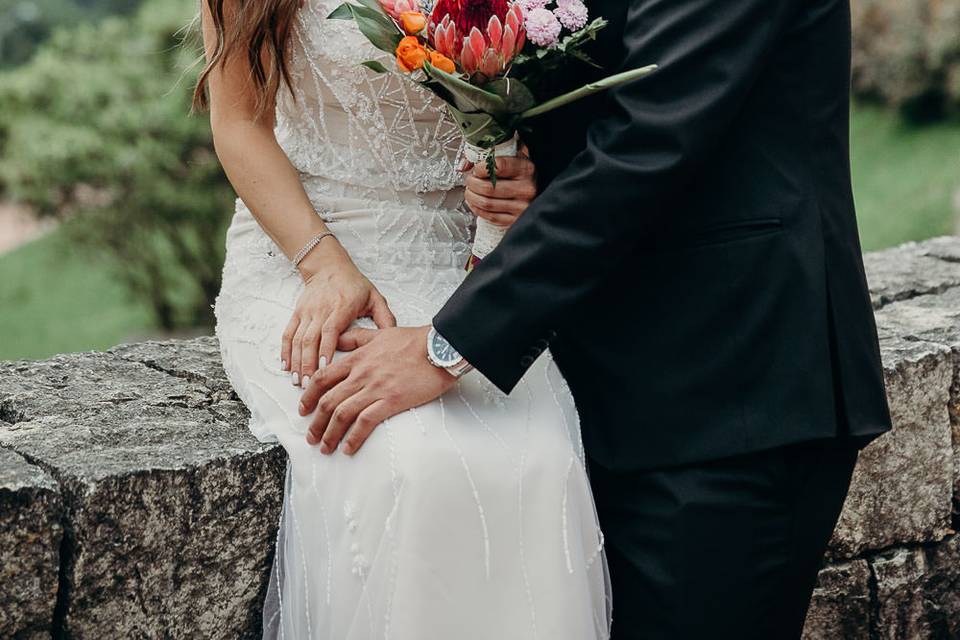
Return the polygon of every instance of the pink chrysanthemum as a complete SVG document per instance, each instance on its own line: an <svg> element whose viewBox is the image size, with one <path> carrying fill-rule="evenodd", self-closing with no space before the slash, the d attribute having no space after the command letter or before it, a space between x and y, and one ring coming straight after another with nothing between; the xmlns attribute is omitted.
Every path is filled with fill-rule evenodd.
<svg viewBox="0 0 960 640"><path fill-rule="evenodd" d="M519 3L524 11L527 12L531 11L535 9L540 9L545 8L547 4L551 3L551 0L519 0Z"/></svg>
<svg viewBox="0 0 960 640"><path fill-rule="evenodd" d="M588 18L588 9L582 0L557 0L557 7L553 12L563 27L571 31L576 31L582 28L587 24Z"/></svg>
<svg viewBox="0 0 960 640"><path fill-rule="evenodd" d="M526 13L526 29L528 39L538 46L549 47L556 45L558 41L562 28L561 24L553 12L543 8L535 8Z"/></svg>

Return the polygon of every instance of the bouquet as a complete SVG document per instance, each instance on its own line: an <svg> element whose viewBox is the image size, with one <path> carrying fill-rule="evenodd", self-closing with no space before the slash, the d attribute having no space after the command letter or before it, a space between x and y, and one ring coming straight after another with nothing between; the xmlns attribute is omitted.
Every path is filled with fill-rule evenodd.
<svg viewBox="0 0 960 640"><path fill-rule="evenodd" d="M395 56L397 68L443 100L464 136L466 160L487 165L492 183L496 184L496 157L517 155L518 135L531 119L582 98L641 77L657 69L655 64L607 77L566 93L552 96L550 90L567 64L574 62L597 66L583 49L608 23L601 16L590 20L588 7L580 0L349 0L330 13L330 19L354 20L362 33L375 47ZM494 249L507 230L479 217L470 266ZM382 62L373 60L362 63L376 73L389 72Z"/></svg>

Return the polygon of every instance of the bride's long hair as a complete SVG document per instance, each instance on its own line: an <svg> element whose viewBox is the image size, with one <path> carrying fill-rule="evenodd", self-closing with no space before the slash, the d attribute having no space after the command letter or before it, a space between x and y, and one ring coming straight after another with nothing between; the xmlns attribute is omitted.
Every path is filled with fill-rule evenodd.
<svg viewBox="0 0 960 640"><path fill-rule="evenodd" d="M261 116L280 87L281 81L289 87L291 83L287 63L287 44L296 12L300 7L302 0L227 0L228 9L224 8L225 0L200 0L206 3L216 31L216 45L199 76L193 93L193 108L199 110L205 110L210 106L207 86L210 73L219 66L223 68L226 62L234 56L243 56L247 62L256 97L256 117Z"/></svg>

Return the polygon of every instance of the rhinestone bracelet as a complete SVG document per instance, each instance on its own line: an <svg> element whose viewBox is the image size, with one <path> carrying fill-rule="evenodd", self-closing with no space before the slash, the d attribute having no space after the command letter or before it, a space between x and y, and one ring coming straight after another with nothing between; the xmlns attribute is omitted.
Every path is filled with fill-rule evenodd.
<svg viewBox="0 0 960 640"><path fill-rule="evenodd" d="M334 233L327 231L315 236L296 254L292 260L294 268L296 267L302 262L312 249L316 247L325 237L334 237Z"/></svg>

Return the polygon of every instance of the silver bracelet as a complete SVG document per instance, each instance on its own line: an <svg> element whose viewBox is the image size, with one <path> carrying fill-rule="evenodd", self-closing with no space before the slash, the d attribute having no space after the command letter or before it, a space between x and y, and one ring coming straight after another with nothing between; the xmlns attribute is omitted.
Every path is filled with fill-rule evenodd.
<svg viewBox="0 0 960 640"><path fill-rule="evenodd" d="M315 236L296 254L292 260L293 266L296 267L302 262L312 249L316 247L321 241L327 237L334 237L334 233L328 231L319 234Z"/></svg>

